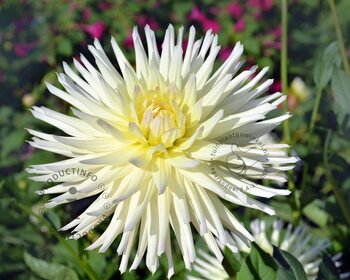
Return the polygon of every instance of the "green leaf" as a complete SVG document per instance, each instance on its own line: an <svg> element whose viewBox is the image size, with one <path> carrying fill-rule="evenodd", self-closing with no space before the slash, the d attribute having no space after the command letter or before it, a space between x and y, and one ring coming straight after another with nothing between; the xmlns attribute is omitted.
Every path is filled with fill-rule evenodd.
<svg viewBox="0 0 350 280"><path fill-rule="evenodd" d="M337 269L334 263L330 257L326 254L324 254L322 260L321 265L320 263L318 274L316 279L319 280L335 280L340 279L340 277Z"/></svg>
<svg viewBox="0 0 350 280"><path fill-rule="evenodd" d="M323 54L321 58L316 60L316 65L314 71L314 81L317 87L322 88L324 88L328 83L332 75L334 65L339 61L339 55L338 46L336 42L332 42L330 45L329 44L323 53Z"/></svg>
<svg viewBox="0 0 350 280"><path fill-rule="evenodd" d="M288 204L286 198L280 198L280 200L278 202L277 199L271 202L271 206L275 209L276 213L276 215L282 219L287 221L291 221L292 211L290 204Z"/></svg>
<svg viewBox="0 0 350 280"><path fill-rule="evenodd" d="M309 203L303 210L303 214L309 219L316 224L321 227L324 227L327 223L329 217L328 213L324 210L324 202L317 199L316 199Z"/></svg>
<svg viewBox="0 0 350 280"><path fill-rule="evenodd" d="M224 267L227 273L231 276L236 275L236 273L240 270L241 266L241 264L240 260L238 260L233 252L227 247L225 247L224 252L224 258L222 264Z"/></svg>
<svg viewBox="0 0 350 280"><path fill-rule="evenodd" d="M50 230L55 231L56 231L61 227L61 223L60 218L57 213L56 213L52 211L46 211L44 215L44 217L51 225L51 226Z"/></svg>
<svg viewBox="0 0 350 280"><path fill-rule="evenodd" d="M337 117L337 121L340 129L345 135L350 137L350 112L349 108L350 100L350 77L343 70L339 69L335 69L332 76L331 87L334 95L334 99L333 110Z"/></svg>
<svg viewBox="0 0 350 280"><path fill-rule="evenodd" d="M282 280L307 280L307 276L301 264L294 256L287 252L279 249L279 248L274 246L274 248L273 255L279 267L278 271L277 272L277 279Z"/></svg>
<svg viewBox="0 0 350 280"><path fill-rule="evenodd" d="M278 268L273 258L254 243L252 243L252 248L250 253L247 257L242 265L241 270L237 274L237 280L254 280L258 279L263 280L272 280L277 279L276 273Z"/></svg>
<svg viewBox="0 0 350 280"><path fill-rule="evenodd" d="M349 108L350 98L350 76L346 74L343 70L339 69L334 69L333 73L331 86L334 93L335 102L342 108L347 109L349 113L350 112Z"/></svg>
<svg viewBox="0 0 350 280"><path fill-rule="evenodd" d="M66 266L59 264L51 264L47 262L32 256L26 252L24 252L24 260L28 267L37 275L43 278L43 279L52 280L79 280L78 276L77 275L74 270Z"/></svg>
<svg viewBox="0 0 350 280"><path fill-rule="evenodd" d="M60 54L64 56L70 56L73 52L73 48L72 44L70 40L62 37L60 37L57 44L57 52Z"/></svg>
<svg viewBox="0 0 350 280"><path fill-rule="evenodd" d="M106 260L106 256L97 252L92 251L88 251L88 263L89 265L96 274L101 278L104 278L102 277L105 271L107 264Z"/></svg>

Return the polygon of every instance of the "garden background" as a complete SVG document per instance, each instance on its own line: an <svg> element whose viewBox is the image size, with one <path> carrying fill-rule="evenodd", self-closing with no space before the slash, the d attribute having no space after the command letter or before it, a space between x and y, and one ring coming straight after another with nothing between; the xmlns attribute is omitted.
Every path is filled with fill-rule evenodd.
<svg viewBox="0 0 350 280"><path fill-rule="evenodd" d="M268 78L275 78L270 92L282 91L288 95L287 109L294 115L284 126L280 126L274 133L275 137L288 143L293 147L293 153L301 158L290 178L288 188L294 192L289 197L275 198L268 202L276 209L278 218L294 224L307 223L315 236L328 238L332 244L327 252L330 256L342 252L342 271L350 271L350 237L349 233L350 213L350 142L350 81L348 60L350 53L350 0L333 1L319 0L295 0L285 1L273 0L223 1L127 1L1 0L0 5L0 190L0 279L120 279L166 279L166 262L162 257L160 267L153 276L142 263L137 271L127 272L120 276L118 269L117 241L105 254L83 251L102 232L106 224L102 223L94 232L77 241L65 239L69 234L56 231L83 211L89 203L89 199L72 203L52 210L44 210L43 205L50 196L39 196L34 192L44 187L39 183L29 181L25 168L32 164L55 161L59 157L51 153L34 149L26 142L30 136L24 128L37 128L54 133L52 128L34 119L29 110L33 105L42 105L61 112L68 112L68 105L47 92L44 81L58 85L55 72L62 72L62 61L70 63L82 53L91 59L87 45L92 43L94 37L99 38L110 58L112 53L109 41L112 35L124 49L129 60L133 63L134 55L131 34L133 26L138 26L140 31L148 23L155 31L160 42L170 21L177 28L183 25L187 31L192 24L201 35L210 28L219 35L219 41L222 46L216 67L226 59L237 41L241 41L245 47L244 56L247 61L247 67L256 63L260 67L269 66ZM258 217L270 223L275 218L251 209L243 209L231 204L230 209L247 225L254 219ZM175 273L172 279L184 279L186 273L178 246L174 243ZM328 258L324 257L324 278L337 279ZM282 51L283 18L288 25L287 52ZM288 2L287 13L282 16L282 2ZM203 246L198 237L197 247Z"/></svg>

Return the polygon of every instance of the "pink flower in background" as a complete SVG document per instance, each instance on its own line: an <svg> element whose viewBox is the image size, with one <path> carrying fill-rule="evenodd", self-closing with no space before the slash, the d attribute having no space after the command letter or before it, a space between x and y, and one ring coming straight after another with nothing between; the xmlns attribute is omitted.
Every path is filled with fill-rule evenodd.
<svg viewBox="0 0 350 280"><path fill-rule="evenodd" d="M36 47L37 43L36 42L32 42L30 43L16 43L14 46L14 50L15 54L19 57L25 57L30 51Z"/></svg>
<svg viewBox="0 0 350 280"><path fill-rule="evenodd" d="M233 3L228 6L228 11L232 16L236 18L240 18L242 16L243 12L243 10L240 4L238 3Z"/></svg>
<svg viewBox="0 0 350 280"><path fill-rule="evenodd" d="M236 32L243 32L245 29L245 22L243 18L240 18L236 23L234 28Z"/></svg>
<svg viewBox="0 0 350 280"><path fill-rule="evenodd" d="M270 48L279 49L277 50L281 49L281 42L277 42L273 41L269 40L271 41L267 41L263 43L263 46L266 48Z"/></svg>
<svg viewBox="0 0 350 280"><path fill-rule="evenodd" d="M222 49L221 50L219 53L219 58L224 61L227 60L230 55L232 51L232 48L227 47Z"/></svg>
<svg viewBox="0 0 350 280"><path fill-rule="evenodd" d="M282 33L281 26L279 25L271 29L268 33L272 35L273 37L274 38L263 43L264 47L268 48L281 49L281 37Z"/></svg>
<svg viewBox="0 0 350 280"><path fill-rule="evenodd" d="M2 71L0 71L0 81L1 83L4 79L4 76Z"/></svg>
<svg viewBox="0 0 350 280"><path fill-rule="evenodd" d="M105 29L105 25L103 21L100 20L92 24L81 24L79 25L83 31L87 32L88 33L93 37L99 39L101 38L103 33Z"/></svg>
<svg viewBox="0 0 350 280"><path fill-rule="evenodd" d="M185 53L186 49L187 51L188 41L187 39L183 39L182 44L182 48Z"/></svg>
<svg viewBox="0 0 350 280"><path fill-rule="evenodd" d="M280 25L277 26L270 30L272 31L268 32L273 35L276 39L280 39L282 34L282 30Z"/></svg>
<svg viewBox="0 0 350 280"><path fill-rule="evenodd" d="M132 32L129 32L128 36L127 37L124 41L124 46L127 48L133 48L134 44L133 43Z"/></svg>
<svg viewBox="0 0 350 280"><path fill-rule="evenodd" d="M218 7L214 6L213 6L209 8L209 13L213 15L217 15L220 11L220 9Z"/></svg>
<svg viewBox="0 0 350 280"><path fill-rule="evenodd" d="M73 12L77 10L78 8L79 10L79 4L75 2L72 2L69 7L69 12Z"/></svg>
<svg viewBox="0 0 350 280"><path fill-rule="evenodd" d="M113 5L111 4L113 3L110 3L103 1L99 3L98 4L98 8L103 11L106 10L110 9Z"/></svg>
<svg viewBox="0 0 350 280"><path fill-rule="evenodd" d="M221 27L220 28L220 24L217 21L213 19L206 18L202 21L202 25L205 30L213 29L211 30L216 33L218 33L219 32Z"/></svg>
<svg viewBox="0 0 350 280"><path fill-rule="evenodd" d="M271 10L273 8L273 4L274 6L273 0L262 0L262 9L266 11L269 10Z"/></svg>
<svg viewBox="0 0 350 280"><path fill-rule="evenodd" d="M282 84L280 80L278 80L274 81L274 82L270 88L270 91L273 92L281 92L282 90Z"/></svg>
<svg viewBox="0 0 350 280"><path fill-rule="evenodd" d="M74 56L74 60L75 58L80 64L84 65L84 64L81 59L81 56L77 54L77 55Z"/></svg>
<svg viewBox="0 0 350 280"><path fill-rule="evenodd" d="M247 3L247 5L252 7L266 11L271 9L273 6L273 0L248 0Z"/></svg>
<svg viewBox="0 0 350 280"><path fill-rule="evenodd" d="M260 9L261 8L261 4L260 2L262 1L258 0L248 0L247 2L247 6L248 6Z"/></svg>
<svg viewBox="0 0 350 280"><path fill-rule="evenodd" d="M84 20L88 20L91 16L91 12L90 8L87 8L87 7L83 9L82 17Z"/></svg>
<svg viewBox="0 0 350 280"><path fill-rule="evenodd" d="M245 68L247 70L248 70L256 64L256 61L254 57L252 56L248 56L246 61ZM254 76L258 73L256 73L250 78L256 77Z"/></svg>
<svg viewBox="0 0 350 280"><path fill-rule="evenodd" d="M203 27L203 29L207 30L212 29L213 32L219 32L221 28L219 23L214 19L211 19L206 16L198 7L199 6L194 6L189 16L188 17L189 20L192 20L197 21L201 23ZM212 10L215 14L215 10L216 9Z"/></svg>
<svg viewBox="0 0 350 280"><path fill-rule="evenodd" d="M152 18L150 18L144 15L139 15L136 20L137 24L141 27L143 27L148 24L149 25L151 29L158 29L159 27L158 23Z"/></svg>
<svg viewBox="0 0 350 280"><path fill-rule="evenodd" d="M193 20L200 21L200 22L206 19L206 15L197 7L199 6L194 6L192 9L192 10L188 18L190 19L188 20Z"/></svg>

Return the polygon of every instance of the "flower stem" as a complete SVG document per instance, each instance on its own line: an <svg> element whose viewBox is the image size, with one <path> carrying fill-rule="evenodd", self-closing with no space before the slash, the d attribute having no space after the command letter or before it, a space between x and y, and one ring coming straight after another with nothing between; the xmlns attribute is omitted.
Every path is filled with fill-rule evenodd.
<svg viewBox="0 0 350 280"><path fill-rule="evenodd" d="M331 186L334 193L335 197L338 202L338 203L349 226L350 226L350 209L348 208L346 200L345 200L343 195L337 185L332 174L331 169L329 165L328 154L328 148L331 137L331 130L328 130L325 142L324 148L323 157L325 168L325 174L327 179Z"/></svg>
<svg viewBox="0 0 350 280"><path fill-rule="evenodd" d="M288 11L287 0L282 0L281 11L282 26L282 30L281 55L281 74L282 92L287 95L288 79L288 72L287 67L288 51L287 42L288 34L287 36L288 30ZM291 141L289 125L289 119L288 119L283 122L283 127L285 140L289 145ZM285 112L286 111L288 111L288 97L284 102L283 104Z"/></svg>
<svg viewBox="0 0 350 280"><path fill-rule="evenodd" d="M339 22L335 5L334 0L328 0L328 3L330 7L332 15L334 25L337 37L339 47L341 55L343 62L344 69L347 74L350 74L350 69L348 59L346 53L346 51L343 37Z"/></svg>
<svg viewBox="0 0 350 280"><path fill-rule="evenodd" d="M320 87L317 87L315 103L314 104L310 121L309 130L309 140L311 136L312 136L316 121L321 99L323 88L323 87L318 86Z"/></svg>
<svg viewBox="0 0 350 280"><path fill-rule="evenodd" d="M287 43L288 35L288 7L287 0L282 0L281 9L282 32L281 53L281 66L280 70L281 74L282 92L287 95L287 97L283 104L284 111L288 112L288 92L287 94L288 86L288 70L287 66L288 60L288 47ZM296 222L300 219L300 211L298 211L299 207L299 202L295 188L294 177L294 173L292 170L288 172L288 188L292 193L293 198L291 202L291 205L293 209L293 220ZM289 118L283 122L283 129L284 139L287 144L291 144L291 136L290 131Z"/></svg>

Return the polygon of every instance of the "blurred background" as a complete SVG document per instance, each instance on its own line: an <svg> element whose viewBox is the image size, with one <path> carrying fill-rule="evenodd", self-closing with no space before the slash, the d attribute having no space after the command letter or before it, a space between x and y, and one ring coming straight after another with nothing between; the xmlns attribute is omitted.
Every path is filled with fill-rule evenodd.
<svg viewBox="0 0 350 280"><path fill-rule="evenodd" d="M275 78L270 92L281 91L281 8L279 0L215 1L211 0L193 1L126 1L0 0L0 193L0 279L120 279L164 279L166 275L166 261L162 257L160 269L152 276L142 263L136 272L128 272L120 276L118 269L117 242L104 254L83 251L85 247L98 237L106 226L105 221L90 234L78 241L66 240L68 233L57 233L57 229L76 217L89 204L89 200L79 201L47 211L42 206L50 198L37 196L34 192L42 188L42 184L28 180L25 168L32 164L51 162L60 159L57 155L31 148L25 141L30 139L24 128L34 128L53 133L57 131L32 117L28 109L34 105L43 106L62 112L69 112L67 104L49 94L45 87L44 80L57 85L56 72L62 72L62 60L72 64L72 57L79 59L80 52L91 59L87 46L93 42L93 38L98 38L114 63L110 41L111 36L115 37L130 61L135 62L131 32L133 27L138 26L140 32L146 24L156 31L160 46L166 28L170 22L177 28L183 25L187 31L192 24L201 36L208 28L219 34L219 41L222 46L216 67L226 59L237 41L241 41L245 48L246 67L256 64L260 67L269 66L268 78ZM350 145L348 140L350 136L349 110L350 102L350 87L349 74L344 71L330 8L326 0L290 0L288 10L288 79L287 83L288 109L294 115L289 124L290 137L288 141L302 160L297 166L294 174L295 184L288 187L296 191L290 197L274 199L268 202L275 207L279 218L295 224L304 222L310 225L316 236L325 237L331 239L330 255L342 252L343 270L350 261L350 247L349 228L342 211L350 206ZM350 0L335 1L340 26L345 38L346 56L350 56ZM272 219L256 211L231 205L231 209L240 214L240 219L247 224L256 217ZM178 248L174 243L175 272L173 279L183 279L186 273ZM343 210L339 205L334 193L334 186L343 200ZM274 134L279 139L286 138L281 127ZM314 128L310 130L312 115L315 105ZM321 98L317 107L316 96ZM198 247L203 246L199 240Z"/></svg>

